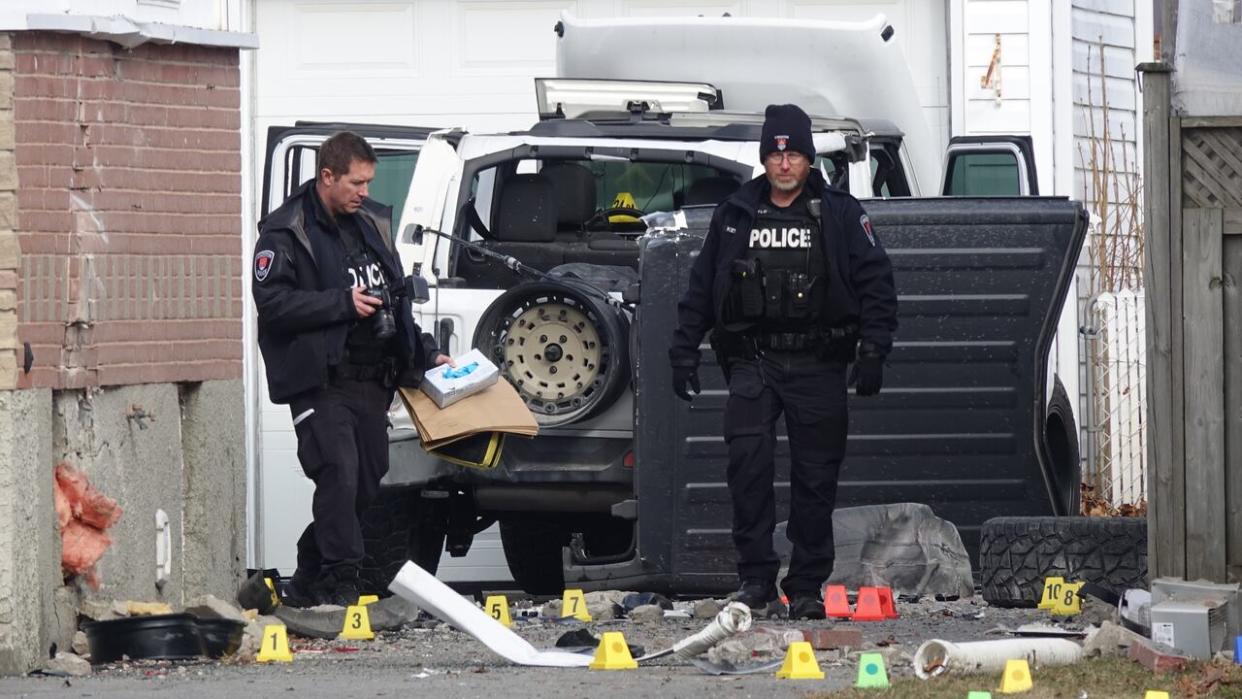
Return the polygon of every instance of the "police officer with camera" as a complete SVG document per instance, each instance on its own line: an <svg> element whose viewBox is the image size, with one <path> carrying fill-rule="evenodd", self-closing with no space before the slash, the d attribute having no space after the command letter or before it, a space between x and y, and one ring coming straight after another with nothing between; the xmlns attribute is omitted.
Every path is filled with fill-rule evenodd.
<svg viewBox="0 0 1242 699"><path fill-rule="evenodd" d="M678 323L670 351L675 393L688 402L699 392L699 344L707 331L729 386L723 430L728 447L727 481L733 504L733 538L738 554L739 590L731 596L762 614L782 614L776 583L780 562L771 541L775 526L774 463L776 419L784 412L791 463L788 536L794 547L788 573L781 585L790 602L789 617L824 619L821 591L834 566L832 516L847 433L847 365L854 363L848 378L860 396L872 396L881 390L884 360L892 345L897 303L890 262L858 200L828 184L814 165L815 153L809 116L796 105L770 105L766 110L759 149L766 174L746 183L717 208L678 310Z"/></svg>
<svg viewBox="0 0 1242 699"><path fill-rule="evenodd" d="M297 569L289 586L286 601L294 606L355 604L360 592L358 566L364 555L359 515L377 495L381 479L388 470L387 412L398 386L418 387L427 368L451 362L413 321L410 297L414 279L404 277L392 234L391 208L368 198L368 187L375 175L376 156L369 143L353 132L338 132L325 141L318 152L317 177L301 186L283 205L261 220L254 256L252 290L258 313L258 339L266 370L270 400L290 406L302 470L315 484L311 521L298 541Z"/></svg>

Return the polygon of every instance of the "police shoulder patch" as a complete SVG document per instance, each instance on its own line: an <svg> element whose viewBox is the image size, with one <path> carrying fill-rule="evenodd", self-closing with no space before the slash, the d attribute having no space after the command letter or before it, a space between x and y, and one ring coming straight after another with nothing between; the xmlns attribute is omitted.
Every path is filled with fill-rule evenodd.
<svg viewBox="0 0 1242 699"><path fill-rule="evenodd" d="M861 226L871 246L874 247L876 243L872 226L868 216L865 214L861 214L859 221Z"/></svg>
<svg viewBox="0 0 1242 699"><path fill-rule="evenodd" d="M271 269L274 258L274 251L270 250L263 250L256 253L254 264L254 274L256 281L263 282L268 276Z"/></svg>

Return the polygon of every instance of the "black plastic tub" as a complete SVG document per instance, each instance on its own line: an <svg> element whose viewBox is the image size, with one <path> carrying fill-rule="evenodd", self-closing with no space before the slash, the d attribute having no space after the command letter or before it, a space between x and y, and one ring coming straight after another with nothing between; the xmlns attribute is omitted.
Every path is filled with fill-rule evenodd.
<svg viewBox="0 0 1242 699"><path fill-rule="evenodd" d="M98 664L119 661L124 655L131 659L183 660L199 658L205 655L204 644L194 617L188 614L170 614L166 615L143 616L88 623L83 626L91 650L91 663Z"/></svg>
<svg viewBox="0 0 1242 699"><path fill-rule="evenodd" d="M198 618L196 621L199 634L203 642L205 654L210 658L216 659L235 654L240 647L244 636L245 624L237 620L214 618Z"/></svg>

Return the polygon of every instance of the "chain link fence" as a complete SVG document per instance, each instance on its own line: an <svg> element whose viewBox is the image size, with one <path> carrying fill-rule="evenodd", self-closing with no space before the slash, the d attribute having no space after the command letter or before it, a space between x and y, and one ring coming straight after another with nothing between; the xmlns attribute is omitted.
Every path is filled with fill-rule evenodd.
<svg viewBox="0 0 1242 699"><path fill-rule="evenodd" d="M1145 303L1143 290L1099 293L1089 300L1087 307L1088 324L1084 329L1087 353L1088 396L1085 419L1087 437L1083 508L1085 514L1139 514L1145 511L1147 498L1145 412L1146 408Z"/></svg>

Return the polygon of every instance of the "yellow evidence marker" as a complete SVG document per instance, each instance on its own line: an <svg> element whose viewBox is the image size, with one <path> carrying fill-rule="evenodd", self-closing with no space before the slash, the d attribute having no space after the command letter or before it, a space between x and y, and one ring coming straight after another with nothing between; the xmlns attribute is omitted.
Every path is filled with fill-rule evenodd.
<svg viewBox="0 0 1242 699"><path fill-rule="evenodd" d="M281 605L282 601L278 593L271 577L265 577L264 581L270 592L271 607L276 607Z"/></svg>
<svg viewBox="0 0 1242 699"><path fill-rule="evenodd" d="M262 663L271 662L292 662L293 658L288 646L286 625L281 624L273 624L264 627L261 646L255 661Z"/></svg>
<svg viewBox="0 0 1242 699"><path fill-rule="evenodd" d="M889 688L889 682L886 671L883 655L879 653L865 653L860 656L857 679L855 688Z"/></svg>
<svg viewBox="0 0 1242 699"><path fill-rule="evenodd" d="M626 670L637 669L637 662L633 659L628 646L621 632L604 632L589 668L593 670Z"/></svg>
<svg viewBox="0 0 1242 699"><path fill-rule="evenodd" d="M372 640L375 636L370 626L368 608L364 605L352 605L347 608L342 630L338 637L339 639L354 640Z"/></svg>
<svg viewBox="0 0 1242 699"><path fill-rule="evenodd" d="M1081 599L1078 593L1084 584L1083 582L1071 583L1068 582L1061 586L1061 592L1059 598L1055 600L1054 605L1051 610L1052 614L1058 616L1074 616L1081 613Z"/></svg>
<svg viewBox="0 0 1242 699"><path fill-rule="evenodd" d="M377 595L371 594L369 595L361 595L358 599L357 604L363 606L378 602L380 597Z"/></svg>
<svg viewBox="0 0 1242 699"><path fill-rule="evenodd" d="M572 617L581 621L588 622L592 620L586 604L582 589L566 589L563 594L561 618L565 618Z"/></svg>
<svg viewBox="0 0 1242 699"><path fill-rule="evenodd" d="M783 665L776 674L777 679L824 679L825 675L818 665L814 652L809 642L801 641L789 644Z"/></svg>
<svg viewBox="0 0 1242 699"><path fill-rule="evenodd" d="M1012 694L1030 691L1034 687L1027 659L1009 659L1001 679L1001 685L998 693L1005 694Z"/></svg>
<svg viewBox="0 0 1242 699"><path fill-rule="evenodd" d="M512 621L506 596L502 595L487 596L484 604L484 608L488 615L502 624L507 627L512 627Z"/></svg>
<svg viewBox="0 0 1242 699"><path fill-rule="evenodd" d="M1040 600L1037 606L1038 609L1051 609L1055 606L1056 600L1060 598L1061 594L1061 588L1065 583L1064 577L1051 576L1046 578Z"/></svg>
<svg viewBox="0 0 1242 699"><path fill-rule="evenodd" d="M1154 690L1147 690L1144 699L1169 699L1170 697L1169 693L1164 691Z"/></svg>

